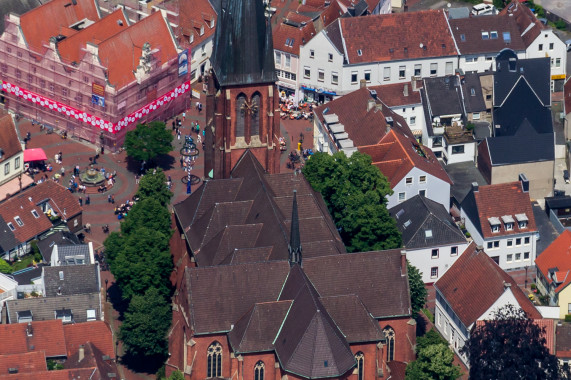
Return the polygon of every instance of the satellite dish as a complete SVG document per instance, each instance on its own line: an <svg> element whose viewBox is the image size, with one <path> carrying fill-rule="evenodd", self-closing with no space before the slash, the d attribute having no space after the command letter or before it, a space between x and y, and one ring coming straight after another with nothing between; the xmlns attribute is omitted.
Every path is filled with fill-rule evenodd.
<svg viewBox="0 0 571 380"><path fill-rule="evenodd" d="M422 44L424 43L420 43L419 47L422 49L424 45Z"/></svg>

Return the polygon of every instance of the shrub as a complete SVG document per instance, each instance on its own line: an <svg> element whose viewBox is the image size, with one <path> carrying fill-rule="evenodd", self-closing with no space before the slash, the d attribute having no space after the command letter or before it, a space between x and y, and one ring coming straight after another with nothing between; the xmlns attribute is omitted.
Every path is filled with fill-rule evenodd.
<svg viewBox="0 0 571 380"><path fill-rule="evenodd" d="M533 283L530 285L531 289L536 289L537 288L536 284Z"/></svg>
<svg viewBox="0 0 571 380"><path fill-rule="evenodd" d="M571 322L571 314L566 314L565 317L565 322Z"/></svg>
<svg viewBox="0 0 571 380"><path fill-rule="evenodd" d="M471 234L468 232L466 232L465 235L468 239L469 238L471 237Z"/></svg>

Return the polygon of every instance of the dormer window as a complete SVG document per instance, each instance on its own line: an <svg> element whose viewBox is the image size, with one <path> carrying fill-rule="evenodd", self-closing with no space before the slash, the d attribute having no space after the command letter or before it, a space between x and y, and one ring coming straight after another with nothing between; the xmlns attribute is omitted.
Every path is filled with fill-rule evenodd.
<svg viewBox="0 0 571 380"><path fill-rule="evenodd" d="M491 31L490 34L490 38L493 39L497 39L498 37L498 32L496 31Z"/></svg>
<svg viewBox="0 0 571 380"><path fill-rule="evenodd" d="M14 226L11 222L8 222L7 224L11 231L15 231L15 227Z"/></svg>
<svg viewBox="0 0 571 380"><path fill-rule="evenodd" d="M482 32L481 35L482 35L482 39L484 40L488 40L489 38L489 33L487 32Z"/></svg>
<svg viewBox="0 0 571 380"><path fill-rule="evenodd" d="M36 219L39 218L39 215L37 211L36 210L32 210L31 212L32 214Z"/></svg>
<svg viewBox="0 0 571 380"><path fill-rule="evenodd" d="M204 33L204 26L201 26L200 31L200 32L201 37Z"/></svg>
<svg viewBox="0 0 571 380"><path fill-rule="evenodd" d="M520 229L526 229L528 225L528 219L525 213L521 214L516 214L515 216L518 223L519 230Z"/></svg>
<svg viewBox="0 0 571 380"><path fill-rule="evenodd" d="M358 50L357 51L358 56L362 56L362 50L360 49Z"/></svg>
<svg viewBox="0 0 571 380"><path fill-rule="evenodd" d="M514 220L512 216L510 215L503 215L501 219L504 224L505 230L508 231L513 230L514 224Z"/></svg>
<svg viewBox="0 0 571 380"><path fill-rule="evenodd" d="M17 215L14 219L19 226L22 227L24 226L24 224L20 217L18 216Z"/></svg>
<svg viewBox="0 0 571 380"><path fill-rule="evenodd" d="M210 22L210 28L214 28L214 23L215 25L214 17Z"/></svg>
<svg viewBox="0 0 571 380"><path fill-rule="evenodd" d="M488 218L489 224L490 222L491 231L494 233L498 233L500 230L500 223L501 225L499 218L495 217L490 217L492 218Z"/></svg>

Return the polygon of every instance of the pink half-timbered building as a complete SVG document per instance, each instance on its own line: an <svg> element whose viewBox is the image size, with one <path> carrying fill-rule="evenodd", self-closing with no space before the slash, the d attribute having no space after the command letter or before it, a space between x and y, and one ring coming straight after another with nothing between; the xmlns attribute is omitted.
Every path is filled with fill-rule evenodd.
<svg viewBox="0 0 571 380"><path fill-rule="evenodd" d="M0 39L0 58L1 100L7 109L58 130L66 130L68 134L115 150L122 144L126 131L133 129L137 123L155 120L166 120L188 107L190 90L188 56L178 45L165 16L159 10L134 24L130 23L123 9L119 8L104 18L95 0L53 0L20 16L10 14L6 19L6 28Z"/></svg>

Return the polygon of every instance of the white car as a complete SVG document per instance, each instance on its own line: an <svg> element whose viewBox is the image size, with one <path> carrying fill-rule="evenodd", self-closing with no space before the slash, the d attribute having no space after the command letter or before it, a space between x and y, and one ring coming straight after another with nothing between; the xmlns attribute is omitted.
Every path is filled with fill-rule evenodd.
<svg viewBox="0 0 571 380"><path fill-rule="evenodd" d="M474 5L472 9L472 13L474 16L487 15L492 15L497 13L496 9L493 5L481 3L481 4Z"/></svg>

